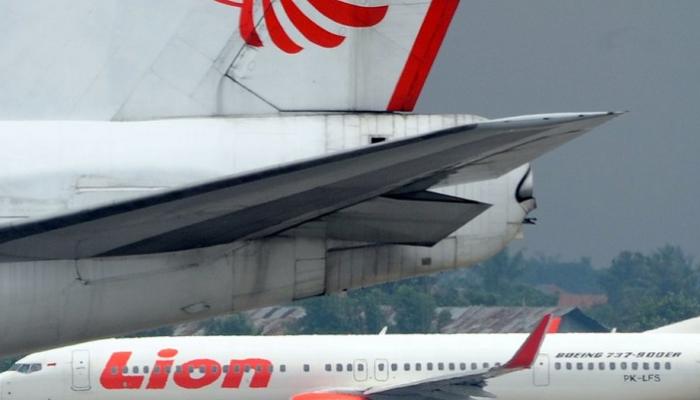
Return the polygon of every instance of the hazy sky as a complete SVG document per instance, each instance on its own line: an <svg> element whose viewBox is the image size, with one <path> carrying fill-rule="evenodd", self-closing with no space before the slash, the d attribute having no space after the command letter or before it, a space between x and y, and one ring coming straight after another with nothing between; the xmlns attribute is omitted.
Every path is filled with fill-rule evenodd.
<svg viewBox="0 0 700 400"><path fill-rule="evenodd" d="M700 254L700 104L700 1L604 0L535 0L521 1L469 0L462 2L417 109L421 112L466 112L495 117L532 113L570 111L626 110L630 113L541 158L534 164L539 224L526 230L526 239L519 243L530 251L571 258L590 255L596 265L605 265L622 249L647 251L668 243L679 245L696 257Z"/></svg>

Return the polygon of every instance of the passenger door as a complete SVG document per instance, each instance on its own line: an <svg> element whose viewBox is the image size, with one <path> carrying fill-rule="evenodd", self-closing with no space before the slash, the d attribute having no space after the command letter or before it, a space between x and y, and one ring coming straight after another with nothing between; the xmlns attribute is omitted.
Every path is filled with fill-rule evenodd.
<svg viewBox="0 0 700 400"><path fill-rule="evenodd" d="M71 389L75 391L86 391L91 389L90 382L90 368L89 357L90 355L88 350L76 350L72 352L72 382Z"/></svg>
<svg viewBox="0 0 700 400"><path fill-rule="evenodd" d="M387 381L389 374L388 368L389 368L387 360L379 359L375 361L374 376L377 381Z"/></svg>
<svg viewBox="0 0 700 400"><path fill-rule="evenodd" d="M550 373L549 368L549 359L548 355L544 354L540 354L535 361L533 368L533 384L536 386L549 386L549 377Z"/></svg>
<svg viewBox="0 0 700 400"><path fill-rule="evenodd" d="M367 361L362 359L358 360L355 360L354 363L353 376L355 380L359 382L366 381L368 376L367 367Z"/></svg>

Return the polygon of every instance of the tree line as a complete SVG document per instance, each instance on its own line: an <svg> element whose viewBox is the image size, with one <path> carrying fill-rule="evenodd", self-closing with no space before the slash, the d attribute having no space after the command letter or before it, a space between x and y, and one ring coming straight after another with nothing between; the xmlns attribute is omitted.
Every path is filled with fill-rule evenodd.
<svg viewBox="0 0 700 400"><path fill-rule="evenodd" d="M435 333L452 321L448 312L437 313L438 307L485 306L556 306L559 296L544 291L543 287L553 285L569 293L586 294L605 294L608 303L585 309L586 313L606 326L625 332L642 331L700 315L700 266L677 246L666 245L648 253L623 251L605 267L595 268L587 257L574 261L563 261L558 258L539 255L527 256L522 252L505 251L475 267L400 281L334 295L302 300L296 304L305 308L306 315L287 329L287 334L373 334L387 326L393 333ZM208 334L258 334L253 326L242 313L204 325Z"/></svg>

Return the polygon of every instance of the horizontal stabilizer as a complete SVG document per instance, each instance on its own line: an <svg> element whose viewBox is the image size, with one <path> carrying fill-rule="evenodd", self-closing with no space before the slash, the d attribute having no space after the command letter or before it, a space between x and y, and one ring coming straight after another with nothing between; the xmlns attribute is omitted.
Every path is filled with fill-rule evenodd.
<svg viewBox="0 0 700 400"><path fill-rule="evenodd" d="M599 112L580 114L554 114L489 121L460 126L338 153L230 176L94 208L13 223L0 227L0 260L72 259L159 253L192 249L266 237L284 232L312 221L318 221L336 213L354 218L353 230L365 234L398 235L400 229L414 227L435 213L435 208L412 205L429 203L436 196L422 193L423 198L392 198L405 209L388 212L389 205L381 202L360 206L364 202L372 202L380 196L406 192L405 188L460 170L468 170L470 165L488 162L492 157L515 151L522 147L548 138L584 132L615 117L616 113ZM421 233L421 241L428 243L479 212L470 203L451 205L440 204L449 217L460 213L457 223L447 225L444 217L437 216L437 222ZM378 224L363 225L359 222L373 214L386 219L386 229L377 230ZM414 217L407 212L412 208L419 217L414 224L403 225L395 219L402 215ZM416 240L405 236L401 239Z"/></svg>
<svg viewBox="0 0 700 400"><path fill-rule="evenodd" d="M432 246L489 208L491 205L431 192L419 192L389 197L380 197L342 210L324 218L327 236L333 239L394 244Z"/></svg>

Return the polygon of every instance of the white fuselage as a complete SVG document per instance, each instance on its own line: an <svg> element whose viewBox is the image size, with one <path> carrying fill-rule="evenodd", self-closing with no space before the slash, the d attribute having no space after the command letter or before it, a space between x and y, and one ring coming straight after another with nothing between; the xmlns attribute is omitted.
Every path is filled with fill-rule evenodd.
<svg viewBox="0 0 700 400"><path fill-rule="evenodd" d="M0 356L22 353L194 319L280 303L470 265L496 254L520 233L523 220L534 204L521 204L514 195L529 167L524 165L500 177L472 183L461 183L459 174L452 175L431 190L493 205L489 209L431 248L385 244L364 245L314 236L282 234L265 238L177 252L128 256L57 260L15 260L0 262ZM405 137L484 120L472 115L342 114L285 114L272 116L123 122L70 121L58 122L0 122L0 140L3 144L3 166L0 170L0 224L16 224L26 220L82 210L226 176L367 145L374 136L389 139ZM489 165L482 165L480 172L488 175Z"/></svg>
<svg viewBox="0 0 700 400"><path fill-rule="evenodd" d="M117 400L224 400L233 398L244 400L287 400L296 395L323 390L355 392L438 377L482 372L497 363L506 363L526 337L521 334L459 334L451 335L302 336L276 337L188 337L103 340L34 354L19 361L20 370L40 365L40 370L33 372L10 371L0 375L1 400L70 400L74 399ZM644 334L552 334L547 336L532 369L515 372L488 380L485 390L504 400L698 400L700 385L700 334Z"/></svg>

